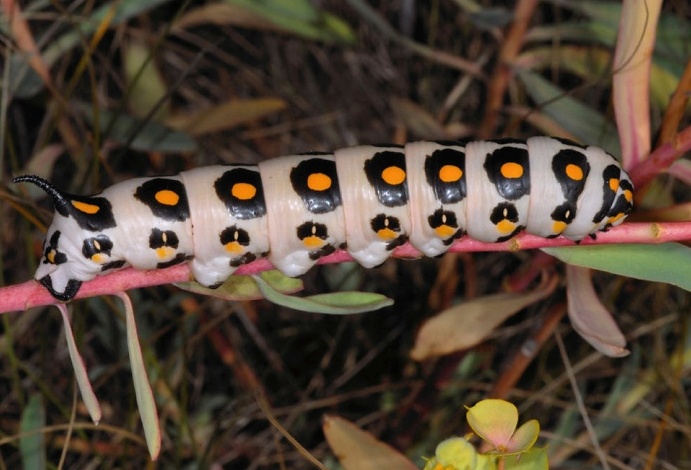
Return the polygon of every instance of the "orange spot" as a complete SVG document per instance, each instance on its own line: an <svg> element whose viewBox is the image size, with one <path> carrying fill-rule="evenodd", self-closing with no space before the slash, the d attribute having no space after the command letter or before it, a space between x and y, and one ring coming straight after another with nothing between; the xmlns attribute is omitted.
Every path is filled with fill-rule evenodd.
<svg viewBox="0 0 691 470"><path fill-rule="evenodd" d="M563 232L566 228L568 224L562 221L554 221L552 225L552 230L553 234L559 234Z"/></svg>
<svg viewBox="0 0 691 470"><path fill-rule="evenodd" d="M632 202L633 198L633 196L632 191L628 190L626 190L624 191L624 195L625 199L629 202Z"/></svg>
<svg viewBox="0 0 691 470"><path fill-rule="evenodd" d="M506 235L512 233L515 229L515 224L505 219L503 220L502 220L496 224L497 230L502 234Z"/></svg>
<svg viewBox="0 0 691 470"><path fill-rule="evenodd" d="M454 228L447 225L442 225L434 229L436 233L440 238L444 238L445 239L454 235L456 230Z"/></svg>
<svg viewBox="0 0 691 470"><path fill-rule="evenodd" d="M613 224L619 220L623 217L624 217L624 213L620 213L610 218L609 217L608 222L609 224Z"/></svg>
<svg viewBox="0 0 691 470"><path fill-rule="evenodd" d="M89 214L95 214L100 210L99 206L78 201L71 201L72 205L78 210L84 213Z"/></svg>
<svg viewBox="0 0 691 470"><path fill-rule="evenodd" d="M226 250L230 253L237 254L242 252L243 250L242 246L238 243L234 241L235 242L230 242L225 244L224 246Z"/></svg>
<svg viewBox="0 0 691 470"><path fill-rule="evenodd" d="M169 190L161 190L155 193L155 197L156 201L163 205L174 206L178 204L179 200L179 195L173 191Z"/></svg>
<svg viewBox="0 0 691 470"><path fill-rule="evenodd" d="M445 183L449 183L458 181L462 178L463 174L462 170L458 166L452 165L444 165L439 171L439 179Z"/></svg>
<svg viewBox="0 0 691 470"><path fill-rule="evenodd" d="M163 260L164 259L171 258L174 252L174 250L169 247L160 247L155 250L156 254L158 258Z"/></svg>
<svg viewBox="0 0 691 470"><path fill-rule="evenodd" d="M395 166L390 166L383 170L381 176L383 181L390 185L398 185L402 184L405 180L406 176L405 171L399 167Z"/></svg>
<svg viewBox="0 0 691 470"><path fill-rule="evenodd" d="M524 171L522 165L514 162L508 162L503 164L500 171L503 177L510 179L514 179L522 177Z"/></svg>
<svg viewBox="0 0 691 470"><path fill-rule="evenodd" d="M91 259L92 261L98 264L102 264L104 260L104 256L100 253L97 253L93 255L92 254Z"/></svg>
<svg viewBox="0 0 691 470"><path fill-rule="evenodd" d="M326 243L322 239L316 236L308 236L302 240L304 246L310 249L313 249L320 248Z"/></svg>
<svg viewBox="0 0 691 470"><path fill-rule="evenodd" d="M47 261L48 260L51 264L55 264L55 262L56 250L52 249L46 254Z"/></svg>
<svg viewBox="0 0 691 470"><path fill-rule="evenodd" d="M615 192L618 190L619 186L619 179L615 178L611 178L609 181L609 186L612 191Z"/></svg>
<svg viewBox="0 0 691 470"><path fill-rule="evenodd" d="M309 189L316 191L324 191L332 187L332 181L330 177L325 174L321 173L313 173L309 175L307 181L307 185Z"/></svg>
<svg viewBox="0 0 691 470"><path fill-rule="evenodd" d="M233 185L231 191L231 195L236 198L242 200L249 200L255 197L257 190L255 186L251 184L247 183L237 183Z"/></svg>
<svg viewBox="0 0 691 470"><path fill-rule="evenodd" d="M391 229L387 228L377 230L377 234L381 239L386 240L392 240L396 238L396 232Z"/></svg>
<svg viewBox="0 0 691 470"><path fill-rule="evenodd" d="M583 171L580 167L574 164L568 164L566 167L566 175L572 180L576 181L580 181L582 180L584 176Z"/></svg>

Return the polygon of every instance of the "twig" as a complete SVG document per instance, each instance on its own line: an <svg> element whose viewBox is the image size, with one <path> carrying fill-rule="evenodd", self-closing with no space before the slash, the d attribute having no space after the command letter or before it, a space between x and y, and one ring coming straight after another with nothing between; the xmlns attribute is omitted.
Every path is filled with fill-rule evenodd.
<svg viewBox="0 0 691 470"><path fill-rule="evenodd" d="M519 0L514 11L514 19L502 45L497 64L488 87L488 93L483 121L479 127L478 136L482 138L488 138L494 134L497 118L503 102L505 92L511 77L511 66L520 51L523 44L528 26L534 15L534 11L539 2L535 0Z"/></svg>
<svg viewBox="0 0 691 470"><path fill-rule="evenodd" d="M591 422L581 394L579 391L577 381L569 360L567 351L562 339L561 335L558 330L555 333L555 338L563 361L566 368L566 373L573 389L576 403L591 440L595 453L598 457L602 466L606 470L610 469L607 457L600 445L598 441L597 434Z"/></svg>
<svg viewBox="0 0 691 470"><path fill-rule="evenodd" d="M191 277L189 269L186 263L165 269L150 271L139 271L129 268L96 278L83 284L77 294L76 299L113 294L131 289L173 283L190 281ZM598 235L596 239L586 238L580 242L580 246L627 243L632 244L657 244L691 239L691 222L671 222L667 223L626 223ZM499 243L489 243L481 242L465 237L459 240L451 247L450 252L485 252L514 251L549 247L572 246L576 243L564 238L546 239L525 233L521 233L513 239ZM39 284L33 280L24 283L0 288L0 314L13 311L22 311L28 308L55 304L56 300ZM235 272L239 275L248 275L274 269L268 259L261 259L241 267ZM421 254L409 244L396 248L392 256L396 258L413 259L420 258ZM344 251L340 251L319 260L319 264L328 264L352 261L351 257Z"/></svg>

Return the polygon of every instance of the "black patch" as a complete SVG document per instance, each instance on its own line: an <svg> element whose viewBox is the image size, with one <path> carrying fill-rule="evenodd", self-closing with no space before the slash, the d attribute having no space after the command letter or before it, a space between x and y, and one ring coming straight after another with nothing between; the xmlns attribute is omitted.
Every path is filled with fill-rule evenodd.
<svg viewBox="0 0 691 470"><path fill-rule="evenodd" d="M67 262L67 256L63 253L58 250L59 241L61 234L60 230L56 230L51 236L44 250L43 260L42 263L45 264L51 264L58 265ZM48 257L51 252L54 251L53 260L52 264Z"/></svg>
<svg viewBox="0 0 691 470"><path fill-rule="evenodd" d="M382 177L382 172L389 167L396 167L400 169L405 173L406 170L404 153L395 151L382 151L375 154L372 158L365 161L364 168L365 173L370 184L375 190L378 200L387 207L394 207L406 205L408 198L407 177L399 184L390 184L384 181Z"/></svg>
<svg viewBox="0 0 691 470"><path fill-rule="evenodd" d="M454 234L443 241L445 245L449 245L453 243L453 240L460 238L463 234L463 230L459 229L457 218L455 213L451 211L445 211L442 209L437 209L433 214L428 217L429 226L434 229L444 225L457 229Z"/></svg>
<svg viewBox="0 0 691 470"><path fill-rule="evenodd" d="M489 180L494 184L500 196L505 199L512 200L516 200L530 193L530 171L528 150L524 148L508 146L499 148L488 154L484 163L484 167ZM521 166L523 171L521 176L517 178L507 178L502 175L501 169L503 165L508 163L515 163ZM516 142L513 140L506 141L510 143ZM515 143L523 143L523 141L518 141Z"/></svg>
<svg viewBox="0 0 691 470"><path fill-rule="evenodd" d="M299 240L303 240L308 237L313 236L325 241L328 239L328 229L326 225L320 223L306 222L297 227L296 233ZM308 253L309 258L314 261L335 251L335 249L330 243L324 243L326 244L316 250L310 250Z"/></svg>
<svg viewBox="0 0 691 470"><path fill-rule="evenodd" d="M463 200L467 194L465 171L465 152L457 149L447 148L436 150L425 159L424 167L427 184L433 189L436 199L445 204L456 203ZM440 179L440 170L447 165L454 166L459 168L462 175L459 180L450 182L445 182Z"/></svg>
<svg viewBox="0 0 691 470"><path fill-rule="evenodd" d="M248 220L263 217L266 213L266 206L260 174L258 171L245 168L234 168L224 173L214 184L214 188L218 197L226 206L233 217L242 220ZM245 199L239 198L233 195L233 187L238 183L243 183L253 186L256 190L254 197Z"/></svg>
<svg viewBox="0 0 691 470"><path fill-rule="evenodd" d="M163 247L171 247L177 249L179 245L179 239L177 235L174 231L169 230L163 231L157 228L153 228L151 232L149 239L149 247L154 250Z"/></svg>
<svg viewBox="0 0 691 470"><path fill-rule="evenodd" d="M310 222L306 222L298 226L296 231L298 239L303 240L311 236L315 236L325 241L328 237L328 229L325 224Z"/></svg>
<svg viewBox="0 0 691 470"><path fill-rule="evenodd" d="M221 244L225 245L232 242L237 242L239 245L247 247L250 243L250 236L248 232L244 229L240 229L235 225L223 229L219 237Z"/></svg>
<svg viewBox="0 0 691 470"><path fill-rule="evenodd" d="M495 226L500 222L504 220L517 224L519 220L519 215L515 205L508 203L500 203L491 211L490 220ZM496 242L500 242L508 240L525 228L525 227L518 224L514 231L510 234L498 238Z"/></svg>
<svg viewBox="0 0 691 470"><path fill-rule="evenodd" d="M568 201L560 205L555 208L551 215L552 220L562 222L569 224L574 220L577 212L577 209L575 205Z"/></svg>
<svg viewBox="0 0 691 470"><path fill-rule="evenodd" d="M238 267L242 265L247 264L256 260L257 256L252 252L248 252L239 257L231 259L229 263L230 267ZM221 282L217 287L221 285Z"/></svg>
<svg viewBox="0 0 691 470"><path fill-rule="evenodd" d="M150 209L155 216L165 220L174 221L186 221L190 216L187 195L182 181L164 178L153 178L146 181L135 190L134 197L150 208ZM163 203L157 199L157 194L162 191L171 191L178 197L174 204Z"/></svg>
<svg viewBox="0 0 691 470"><path fill-rule="evenodd" d="M553 212L550 215L551 219L555 221L562 222L569 224L575 219L577 212L577 208L575 204L570 201L566 201L555 208ZM548 238L556 238L561 234L554 234L547 237Z"/></svg>
<svg viewBox="0 0 691 470"><path fill-rule="evenodd" d="M562 192L567 200L575 203L583 191L591 168L586 155L581 152L570 149L563 149L556 154L552 161L552 170L555 177L561 186ZM567 176L566 168L570 165L575 165L582 171L583 177L579 180L574 180Z"/></svg>
<svg viewBox="0 0 691 470"><path fill-rule="evenodd" d="M330 244L325 244L321 249L309 252L308 256L312 261L316 261L322 257L326 256L335 252L337 250Z"/></svg>
<svg viewBox="0 0 691 470"><path fill-rule="evenodd" d="M119 260L115 261L112 261L104 264L101 268L101 272L103 272L118 269L122 267L126 264L126 260Z"/></svg>
<svg viewBox="0 0 691 470"><path fill-rule="evenodd" d="M620 179L621 173L621 169L615 165L608 165L603 171L602 175L603 187L603 198L601 207L595 214L592 220L594 224L599 224L608 214L614 203L616 192L612 190L609 183L611 179Z"/></svg>
<svg viewBox="0 0 691 470"><path fill-rule="evenodd" d="M67 302L74 298L78 292L83 282L75 279L70 279L67 284L64 292L58 292L53 288L52 281L49 274L40 279L39 281L50 293L53 297L63 302Z"/></svg>
<svg viewBox="0 0 691 470"><path fill-rule="evenodd" d="M371 219L370 224L374 233L378 233L378 231L387 228L397 233L401 233L401 228L399 219L382 213L377 215L375 218ZM386 242L386 250L390 251L399 246L403 245L408 239L407 234L400 234L397 238L387 241Z"/></svg>
<svg viewBox="0 0 691 470"><path fill-rule="evenodd" d="M610 216L615 216L618 214L622 213L627 216L633 210L633 206L632 202L627 200L622 193L617 199L613 205L609 213ZM633 185L627 180L620 179L620 186L622 190L626 190L633 191Z"/></svg>
<svg viewBox="0 0 691 470"><path fill-rule="evenodd" d="M341 205L341 197L335 161L317 158L313 158L302 161L290 171L290 181L295 192L300 196L308 211L315 214L322 214L334 211L336 207ZM329 187L322 190L316 190L309 187L308 181L310 176L316 174L322 174L326 176L330 179L330 183Z"/></svg>
<svg viewBox="0 0 691 470"><path fill-rule="evenodd" d="M111 255L111 251L113 247L113 244L109 237L102 235L98 235L100 236L89 238L84 240L82 248L82 253L85 258L89 259L96 254L103 253L109 256Z"/></svg>
<svg viewBox="0 0 691 470"><path fill-rule="evenodd" d="M114 218L112 209L112 205L108 199L101 197L86 197L82 196L66 195L69 200L69 204L65 207L69 208L69 213L65 213L64 206L56 205L56 210L62 215L68 217L71 215L82 229L96 232L115 227L117 224ZM74 204L75 202L94 206L98 208L94 213L87 213L77 208Z"/></svg>
<svg viewBox="0 0 691 470"><path fill-rule="evenodd" d="M169 261L157 263L157 269L161 269L173 266L184 262L187 260L187 256L183 253L177 253L175 257Z"/></svg>

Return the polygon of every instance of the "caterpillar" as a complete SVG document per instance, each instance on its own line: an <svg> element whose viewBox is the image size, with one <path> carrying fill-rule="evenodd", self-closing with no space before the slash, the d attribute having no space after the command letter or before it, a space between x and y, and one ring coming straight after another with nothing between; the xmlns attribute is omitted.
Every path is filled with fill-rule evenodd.
<svg viewBox="0 0 691 470"><path fill-rule="evenodd" d="M343 248L365 268L383 264L394 248L408 241L426 256L438 256L463 234L483 242L506 241L523 230L542 237L563 236L576 241L621 223L633 207L633 183L615 159L602 149L551 137L533 137L526 140L511 139L463 142L413 142L405 145L357 146L330 152L286 156L251 165L222 165L196 168L177 175L130 179L116 184L91 197L64 193L37 176L27 175L14 178L13 182L31 182L46 191L53 199L55 214L44 244L43 255L35 277L57 300L68 301L76 295L82 283L99 275L130 265L139 270L157 269L188 261L195 280L208 288L219 286L238 267L263 256L287 276L301 276L322 257Z"/></svg>

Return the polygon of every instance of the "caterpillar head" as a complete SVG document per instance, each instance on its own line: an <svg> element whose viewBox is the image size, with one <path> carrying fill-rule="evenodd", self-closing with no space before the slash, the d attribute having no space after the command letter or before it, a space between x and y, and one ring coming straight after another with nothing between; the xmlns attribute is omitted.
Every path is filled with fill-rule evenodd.
<svg viewBox="0 0 691 470"><path fill-rule="evenodd" d="M53 199L56 212L45 241L43 255L34 277L58 300L69 301L76 295L82 283L93 278L102 271L122 266L123 262L115 260L111 257L113 243L104 231L115 226L111 203L106 198L75 196L63 193L46 181L38 177L29 175L15 178L13 182L30 182L47 192Z"/></svg>

